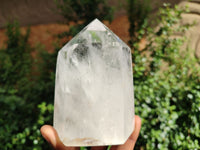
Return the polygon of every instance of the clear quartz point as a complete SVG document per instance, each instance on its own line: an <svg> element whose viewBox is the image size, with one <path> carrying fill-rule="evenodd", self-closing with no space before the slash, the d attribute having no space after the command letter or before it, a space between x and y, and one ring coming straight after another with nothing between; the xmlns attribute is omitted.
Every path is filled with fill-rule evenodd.
<svg viewBox="0 0 200 150"><path fill-rule="evenodd" d="M134 108L133 85L132 65L130 48L123 42L116 35L97 19L95 19L71 40L59 51L57 60L55 94L54 111L54 126L62 142L67 146L86 146L109 145L114 145L123 144L128 139L134 128Z"/></svg>

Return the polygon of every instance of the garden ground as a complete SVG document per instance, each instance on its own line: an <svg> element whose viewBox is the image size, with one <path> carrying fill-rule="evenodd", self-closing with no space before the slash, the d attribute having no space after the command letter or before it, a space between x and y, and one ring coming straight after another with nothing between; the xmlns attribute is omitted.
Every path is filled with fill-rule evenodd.
<svg viewBox="0 0 200 150"><path fill-rule="evenodd" d="M54 50L54 45L58 39L56 35L57 35L66 31L69 29L69 26L65 24L53 23L49 24L45 24L35 25L30 26L31 32L29 40L29 44L30 43L32 47L38 44L41 44L45 46L45 49L51 52ZM118 16L120 17L116 17L110 24L108 22L104 22L112 31L120 37L123 41L127 43L129 39L129 34L128 32L129 24L127 16ZM0 29L0 48L5 47L6 38L5 33L5 29ZM21 27L22 34L23 33L25 33L27 27ZM66 42L66 39L62 39L62 42Z"/></svg>

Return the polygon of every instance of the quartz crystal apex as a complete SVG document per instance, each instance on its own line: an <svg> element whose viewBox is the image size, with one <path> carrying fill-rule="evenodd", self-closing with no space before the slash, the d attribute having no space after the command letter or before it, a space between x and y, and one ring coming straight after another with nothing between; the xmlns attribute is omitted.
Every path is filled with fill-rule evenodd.
<svg viewBox="0 0 200 150"><path fill-rule="evenodd" d="M134 108L133 85L132 65L130 48L102 23L97 19L95 19L71 40L59 51L57 59L55 92L54 111L54 126L62 142L67 146L85 146L112 145L123 144L131 134L134 128Z"/></svg>

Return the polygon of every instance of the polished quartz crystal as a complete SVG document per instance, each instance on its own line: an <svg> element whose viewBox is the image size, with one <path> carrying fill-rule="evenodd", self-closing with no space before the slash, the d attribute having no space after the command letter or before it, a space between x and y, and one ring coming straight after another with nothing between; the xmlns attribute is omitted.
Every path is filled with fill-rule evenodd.
<svg viewBox="0 0 200 150"><path fill-rule="evenodd" d="M123 144L131 134L134 128L134 108L133 85L132 65L130 48L123 42L116 35L97 19L95 19L61 49L58 54L57 60L55 93L54 114L54 126L62 142L67 146L86 146L109 145Z"/></svg>

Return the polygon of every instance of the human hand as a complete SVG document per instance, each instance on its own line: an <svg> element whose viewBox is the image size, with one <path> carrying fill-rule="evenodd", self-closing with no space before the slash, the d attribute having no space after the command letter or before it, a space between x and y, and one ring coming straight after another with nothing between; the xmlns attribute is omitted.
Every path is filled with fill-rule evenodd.
<svg viewBox="0 0 200 150"><path fill-rule="evenodd" d="M52 147L56 150L78 150L81 148L77 147L67 147L63 144L59 138L57 133L56 131L52 126L48 125L45 125L41 127L41 133L43 136ZM133 150L134 147L136 142L139 135L140 130L141 126L141 120L139 116L135 116L135 128L133 132L125 143L125 144L122 145L112 146L110 150ZM97 147L92 147L91 150L105 150L108 148L105 146L95 146Z"/></svg>

